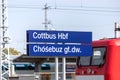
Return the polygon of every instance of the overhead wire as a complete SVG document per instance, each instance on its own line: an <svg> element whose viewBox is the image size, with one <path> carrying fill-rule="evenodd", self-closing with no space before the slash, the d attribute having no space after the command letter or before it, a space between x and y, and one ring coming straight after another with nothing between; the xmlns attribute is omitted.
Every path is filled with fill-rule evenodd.
<svg viewBox="0 0 120 80"><path fill-rule="evenodd" d="M17 5L9 5L8 8L15 8L19 9L17 8L26 9L41 9L41 6L33 5L19 5L21 6Z"/></svg>
<svg viewBox="0 0 120 80"><path fill-rule="evenodd" d="M120 11L120 10L115 10L103 9L90 9L78 8L75 9L71 8L56 8L56 10L64 10L77 11L85 11L98 12L115 12L119 13Z"/></svg>
<svg viewBox="0 0 120 80"><path fill-rule="evenodd" d="M100 6L85 6L81 5L83 6L60 6L58 7L70 8L92 8L105 9L119 9L120 11L120 5L119 7L117 6L118 7L112 6L108 6L110 7L106 6L107 7Z"/></svg>
<svg viewBox="0 0 120 80"><path fill-rule="evenodd" d="M120 13L120 8L114 8L114 9L106 7L80 7L74 8L76 7L72 8L74 7L70 8L62 7L57 7L57 5L54 6L56 7L51 7L50 9L60 10L69 11L87 11L91 12L89 11L94 12L107 12ZM20 9L18 8L27 9L42 9L41 6L32 6L34 5L30 6L24 6L26 5L21 6L17 6L13 5L14 6L9 5L11 6L8 6L8 8L15 8Z"/></svg>

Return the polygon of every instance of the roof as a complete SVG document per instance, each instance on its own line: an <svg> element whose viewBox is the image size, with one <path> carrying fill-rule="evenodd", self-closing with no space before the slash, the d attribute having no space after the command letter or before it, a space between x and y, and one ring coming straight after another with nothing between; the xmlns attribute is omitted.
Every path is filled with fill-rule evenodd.
<svg viewBox="0 0 120 80"><path fill-rule="evenodd" d="M97 46L107 46L111 45L116 46L120 46L120 38L109 38L111 39L107 38L106 39L96 40L98 41L93 41L92 45L94 46L92 47Z"/></svg>
<svg viewBox="0 0 120 80"><path fill-rule="evenodd" d="M13 62L33 62L31 63L36 62L41 62L39 63L48 62L55 62L55 57L52 57L48 56L50 57L37 56L29 56L25 54L22 55L14 59ZM76 62L76 57L67 57L66 60L66 62ZM59 62L63 61L62 60L62 57L59 57Z"/></svg>

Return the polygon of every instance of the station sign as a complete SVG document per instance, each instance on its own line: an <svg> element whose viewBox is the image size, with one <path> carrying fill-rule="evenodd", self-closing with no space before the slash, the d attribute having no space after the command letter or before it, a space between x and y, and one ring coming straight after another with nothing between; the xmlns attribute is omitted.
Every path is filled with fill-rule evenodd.
<svg viewBox="0 0 120 80"><path fill-rule="evenodd" d="M91 56L92 54L92 32L86 32L64 31L54 31L38 30L29 30L25 33L27 33L27 54L30 56L67 56L65 57L70 56Z"/></svg>
<svg viewBox="0 0 120 80"><path fill-rule="evenodd" d="M68 31L52 31L38 30L28 30L27 33L27 42L49 42L60 43L58 42L67 43L91 43L92 41L92 32L82 32Z"/></svg>
<svg viewBox="0 0 120 80"><path fill-rule="evenodd" d="M91 53L92 51L91 45L70 45L66 44L68 45L64 44L29 44L27 45L28 51L28 55L31 56L89 56L93 54Z"/></svg>

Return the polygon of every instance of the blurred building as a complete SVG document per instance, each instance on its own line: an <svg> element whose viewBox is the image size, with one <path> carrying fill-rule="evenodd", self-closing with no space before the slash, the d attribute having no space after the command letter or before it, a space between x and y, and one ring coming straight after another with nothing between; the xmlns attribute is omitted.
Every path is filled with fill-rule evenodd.
<svg viewBox="0 0 120 80"><path fill-rule="evenodd" d="M10 75L9 80L55 80L55 58L53 57L37 57L39 56L35 57L37 56L32 57L34 56L21 55L21 56L14 58L13 61L11 69L11 77ZM66 80L75 80L75 72L76 62L76 58L74 57L68 57L70 58L66 58ZM62 80L62 59L60 56L59 61L59 80Z"/></svg>

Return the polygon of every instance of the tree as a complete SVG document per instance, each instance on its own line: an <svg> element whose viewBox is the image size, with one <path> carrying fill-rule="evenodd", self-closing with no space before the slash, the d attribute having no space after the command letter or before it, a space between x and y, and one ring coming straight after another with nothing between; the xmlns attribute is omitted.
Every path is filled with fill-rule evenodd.
<svg viewBox="0 0 120 80"><path fill-rule="evenodd" d="M10 53L9 51L10 55L19 55L21 53L13 48L9 48ZM6 47L3 51L4 53L8 54L8 49Z"/></svg>

